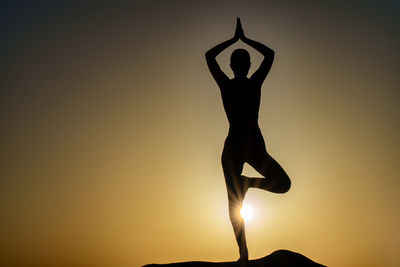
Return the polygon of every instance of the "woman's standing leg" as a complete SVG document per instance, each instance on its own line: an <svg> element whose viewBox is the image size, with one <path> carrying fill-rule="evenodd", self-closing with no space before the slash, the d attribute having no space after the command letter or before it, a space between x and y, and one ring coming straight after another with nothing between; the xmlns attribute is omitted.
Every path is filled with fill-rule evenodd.
<svg viewBox="0 0 400 267"><path fill-rule="evenodd" d="M225 142L224 150L222 156L222 165L224 173L227 188L229 205L229 215L239 249L240 257L240 261L248 261L248 253L246 240L245 233L244 221L240 215L240 211L244 197L249 185L243 184L243 180L241 174L243 167L244 161L240 159L240 153L234 153L233 149L233 145L230 145L229 142Z"/></svg>

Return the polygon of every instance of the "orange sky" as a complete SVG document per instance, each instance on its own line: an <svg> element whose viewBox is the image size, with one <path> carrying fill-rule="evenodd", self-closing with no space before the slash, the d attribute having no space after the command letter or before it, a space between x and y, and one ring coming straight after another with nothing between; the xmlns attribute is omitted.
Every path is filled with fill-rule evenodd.
<svg viewBox="0 0 400 267"><path fill-rule="evenodd" d="M329 266L399 266L400 222L399 111L399 4L375 1L307 1L302 4L292 1L217 1L192 2L175 0L96 3L1 4L0 19L2 24L0 109L1 131L0 196L1 236L0 265L54 266L138 266L149 263L162 263L193 260L216 261L237 260L238 253L228 216L226 192L220 158L228 127L218 89L207 69L204 54L210 47L233 36L236 16L241 16L246 35L269 46L277 52L274 64L263 86L260 114L260 125L269 152L285 169L292 179L292 189L285 195L276 195L264 191L250 190L245 200L255 208L255 219L247 224L248 245L251 258L258 258L282 248L298 252ZM233 47L217 57L223 69L231 76L228 60ZM255 51L250 49L254 71L261 59Z"/></svg>

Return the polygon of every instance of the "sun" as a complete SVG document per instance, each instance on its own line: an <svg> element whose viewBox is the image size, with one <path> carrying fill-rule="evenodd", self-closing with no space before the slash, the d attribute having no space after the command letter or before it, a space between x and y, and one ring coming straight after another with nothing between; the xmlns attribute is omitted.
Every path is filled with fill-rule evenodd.
<svg viewBox="0 0 400 267"><path fill-rule="evenodd" d="M246 204L243 204L242 209L241 207L240 213L241 217L247 222L252 220L254 214L254 210L253 209L250 205Z"/></svg>

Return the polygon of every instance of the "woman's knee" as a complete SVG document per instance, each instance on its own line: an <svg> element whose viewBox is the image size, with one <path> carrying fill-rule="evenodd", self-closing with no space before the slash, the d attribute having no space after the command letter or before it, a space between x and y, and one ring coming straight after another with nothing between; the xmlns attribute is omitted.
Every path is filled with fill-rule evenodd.
<svg viewBox="0 0 400 267"><path fill-rule="evenodd" d="M235 199L230 199L229 202L229 216L231 220L236 220L241 219L240 212L240 210L242 206L242 200L241 200L237 198Z"/></svg>
<svg viewBox="0 0 400 267"><path fill-rule="evenodd" d="M277 183L275 185L273 191L276 193L281 193L281 194L285 193L289 191L291 187L291 181L289 177L287 176L283 176L285 177L281 177Z"/></svg>

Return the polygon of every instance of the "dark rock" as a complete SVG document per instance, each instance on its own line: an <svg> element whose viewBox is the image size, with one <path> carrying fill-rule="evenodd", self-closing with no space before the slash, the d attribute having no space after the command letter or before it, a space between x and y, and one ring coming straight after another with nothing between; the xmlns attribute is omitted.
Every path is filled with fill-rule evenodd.
<svg viewBox="0 0 400 267"><path fill-rule="evenodd" d="M205 262L197 261L176 263L164 264L153 264L142 266L145 267L160 267L164 266L171 267L232 267L323 267L324 265L319 264L315 262L301 254L286 250L278 250L262 258L249 261L245 264L237 262Z"/></svg>

